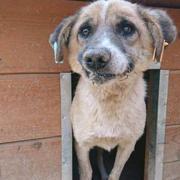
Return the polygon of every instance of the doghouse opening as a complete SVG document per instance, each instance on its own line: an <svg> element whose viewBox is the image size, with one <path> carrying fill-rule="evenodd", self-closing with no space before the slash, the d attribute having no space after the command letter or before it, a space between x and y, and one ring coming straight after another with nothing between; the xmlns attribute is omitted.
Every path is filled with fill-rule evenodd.
<svg viewBox="0 0 180 180"><path fill-rule="evenodd" d="M145 135L143 135L139 140L136 145L134 152L131 155L125 166L121 175L120 180L143 180L144 178L144 166L145 146ZM91 164L93 171L93 180L99 180L101 179L97 164L97 148L93 148L95 149L91 150L90 155ZM108 173L109 174L113 166L113 165L115 158L116 152L116 148L110 152L104 151L103 155L104 161L105 166ZM77 156L76 158L75 149L73 152L73 180L79 180L78 167Z"/></svg>
<svg viewBox="0 0 180 180"><path fill-rule="evenodd" d="M121 175L120 180L142 180L144 179L145 159L146 136L146 130L145 130L143 135L137 142L135 148L125 166ZM93 180L101 180L100 175L97 164L97 147L96 147L90 151L90 155L89 155L93 172ZM106 169L107 172L110 173L114 163L116 152L116 148L115 148L110 152L104 151L103 154L104 162ZM77 157L75 151L74 147L73 150L73 180L79 180L78 165ZM76 74L72 74L72 91L73 97L79 78L80 77ZM149 86L150 82L150 71L148 71L144 74L144 78ZM148 98L146 98L146 104L148 104ZM149 97L149 96L150 95L146 96Z"/></svg>

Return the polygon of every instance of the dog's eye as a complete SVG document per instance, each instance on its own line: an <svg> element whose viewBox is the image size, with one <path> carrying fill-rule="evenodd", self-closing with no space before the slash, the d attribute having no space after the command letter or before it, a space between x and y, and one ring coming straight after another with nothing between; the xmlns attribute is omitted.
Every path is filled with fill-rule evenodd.
<svg viewBox="0 0 180 180"><path fill-rule="evenodd" d="M135 26L131 23L125 20L124 20L118 24L117 25L116 29L117 33L121 35L126 37L130 36L134 34L136 30Z"/></svg>
<svg viewBox="0 0 180 180"><path fill-rule="evenodd" d="M78 34L83 38L88 38L89 36L92 32L92 27L90 25L86 24L87 25L82 26L80 29Z"/></svg>

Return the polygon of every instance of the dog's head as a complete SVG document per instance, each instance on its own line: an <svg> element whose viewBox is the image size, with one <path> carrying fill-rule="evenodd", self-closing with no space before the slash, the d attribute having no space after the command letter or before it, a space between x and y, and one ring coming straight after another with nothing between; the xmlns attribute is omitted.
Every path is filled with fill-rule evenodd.
<svg viewBox="0 0 180 180"><path fill-rule="evenodd" d="M157 59L159 58L164 40L169 43L174 42L176 35L176 29L171 19L164 11L155 9L150 9L122 0L108 0L110 1L101 0L93 3L83 8L75 15L64 19L50 36L50 43L55 49L55 59L58 63L63 57L63 49L67 47L69 62L72 70L93 81L98 83L102 83L119 76L121 77L129 73L145 71L152 60L154 50L156 47L156 53L155 55Z"/></svg>

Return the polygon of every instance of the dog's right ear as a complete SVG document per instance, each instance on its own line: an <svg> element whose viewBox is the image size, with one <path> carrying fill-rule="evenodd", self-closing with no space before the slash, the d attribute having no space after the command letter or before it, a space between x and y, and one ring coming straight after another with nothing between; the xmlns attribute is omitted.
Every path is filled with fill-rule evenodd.
<svg viewBox="0 0 180 180"><path fill-rule="evenodd" d="M76 21L78 15L76 14L73 16L71 16L64 19L62 21L56 28L52 34L50 35L49 42L54 51L55 64L56 63L62 63L63 61L63 48L67 48L68 47L71 31L73 26Z"/></svg>
<svg viewBox="0 0 180 180"><path fill-rule="evenodd" d="M153 46L156 50L156 52L155 56L157 60L162 58L161 57L162 49L164 45L164 41L168 43L168 44L171 43L176 40L177 31L172 19L170 17L165 11L157 9L144 8L143 6L138 6L138 10L145 23L152 38L153 42Z"/></svg>

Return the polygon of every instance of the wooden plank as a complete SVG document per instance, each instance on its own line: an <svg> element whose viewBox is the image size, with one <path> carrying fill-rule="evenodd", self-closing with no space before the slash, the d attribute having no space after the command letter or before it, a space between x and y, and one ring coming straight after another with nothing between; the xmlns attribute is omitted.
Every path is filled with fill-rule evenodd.
<svg viewBox="0 0 180 180"><path fill-rule="evenodd" d="M163 180L179 180L180 178L180 161L176 161L178 162L166 163L165 162L164 169L164 176Z"/></svg>
<svg viewBox="0 0 180 180"><path fill-rule="evenodd" d="M163 180L163 168L164 152L165 134L166 119L167 109L167 105L168 89L169 71L165 70L160 70L160 79L159 83L158 102L158 112L157 121L156 140L156 145L155 164L155 180ZM154 81L153 83L155 83Z"/></svg>
<svg viewBox="0 0 180 180"><path fill-rule="evenodd" d="M152 70L147 72L149 74L148 85L147 105L147 116L146 135L146 142L145 161L145 168L144 179L147 180L154 180L155 178L155 172L156 144L156 138L157 122L158 104L158 100L159 82L159 70Z"/></svg>
<svg viewBox="0 0 180 180"><path fill-rule="evenodd" d="M62 132L62 179L72 180L72 130L70 118L70 110L72 98L71 90L72 92L71 81L71 74L69 73L61 73L60 75L61 93L61 114Z"/></svg>
<svg viewBox="0 0 180 180"><path fill-rule="evenodd" d="M168 47L167 47L165 51L163 60L161 68L164 69L168 69L175 70L180 69L180 53L179 49L180 45L180 23L179 19L180 9L167 9L168 14L172 17L175 22L175 23L177 27L178 32L177 39L175 42L175 43L172 44Z"/></svg>
<svg viewBox="0 0 180 180"><path fill-rule="evenodd" d="M54 63L53 54L50 46L48 42L49 36L54 29L63 17L71 15L76 11L85 3L79 2L63 0L38 0L34 1L30 0L15 0L0 0L0 50L0 73L18 73L51 72L70 71L67 62L62 65L58 65Z"/></svg>
<svg viewBox="0 0 180 180"><path fill-rule="evenodd" d="M175 143L180 144L180 125L175 125L177 126L167 126L166 129L166 139L165 143L167 144L171 143Z"/></svg>
<svg viewBox="0 0 180 180"><path fill-rule="evenodd" d="M172 71L170 72L169 87L168 104L167 122L167 125L176 125L180 124L180 98L179 94L180 90L180 71Z"/></svg>
<svg viewBox="0 0 180 180"><path fill-rule="evenodd" d="M164 158L164 162L168 162L168 163L176 161L180 161L180 125L175 125L177 126L167 126L166 129L166 138L165 149Z"/></svg>
<svg viewBox="0 0 180 180"><path fill-rule="evenodd" d="M10 75L0 76L0 139L0 143L7 142L38 138L55 136L60 135L60 103L59 74L53 74L51 75Z"/></svg>
<svg viewBox="0 0 180 180"><path fill-rule="evenodd" d="M67 61L62 65L55 65L53 59L53 54L51 49L48 43L49 34L53 31L55 27L60 21L64 17L74 13L76 11L82 6L85 5L85 2L74 1L56 0L51 1L47 0L41 1L40 0L34 1L29 0L25 1L21 0L17 0L16 3L12 0L5 0L7 1L0 0L0 30L1 28L0 37L0 46L1 50L0 59L0 73L15 73L30 72L28 73L37 72L53 72L68 71L70 70L68 66ZM180 56L178 49L180 43L179 36L177 42L168 48L162 66L163 69L168 69L166 68L175 69L180 68L180 64L178 60ZM175 20L179 30L180 24L178 20L180 10L172 9L168 11L172 16Z"/></svg>
<svg viewBox="0 0 180 180"><path fill-rule="evenodd" d="M32 141L28 141L15 143L3 144L0 145L0 179L3 180L60 180L61 178L60 166L61 162L60 151L60 137L55 138L45 139L44 139Z"/></svg>
<svg viewBox="0 0 180 180"><path fill-rule="evenodd" d="M158 101L158 108L157 125L157 132L156 144L164 144L165 142L165 128L166 124L167 110L168 90L169 80L169 71L165 70L160 70L160 79L159 84ZM153 84L156 82L152 82Z"/></svg>
<svg viewBox="0 0 180 180"><path fill-rule="evenodd" d="M170 163L168 162L180 161L180 145L176 143L172 143L174 142L166 144L165 144L164 159L165 164L166 162Z"/></svg>
<svg viewBox="0 0 180 180"><path fill-rule="evenodd" d="M166 110L167 101L168 85L169 75L169 71L165 70L150 70L152 71L147 71L149 72L148 89L147 113L146 142L145 168L145 174L144 176L145 180L163 180L163 164L164 154L165 132Z"/></svg>

